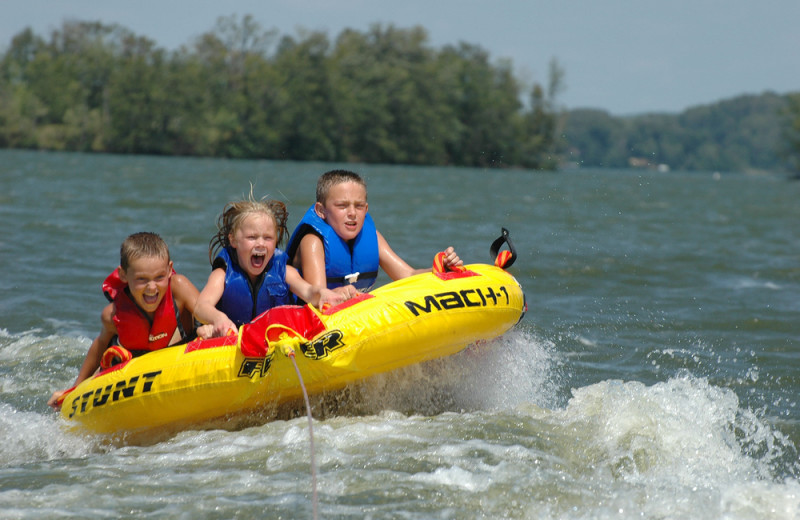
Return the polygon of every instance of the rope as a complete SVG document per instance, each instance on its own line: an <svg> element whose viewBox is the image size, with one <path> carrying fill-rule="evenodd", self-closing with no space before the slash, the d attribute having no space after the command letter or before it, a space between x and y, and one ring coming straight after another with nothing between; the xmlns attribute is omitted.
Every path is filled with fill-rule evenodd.
<svg viewBox="0 0 800 520"><path fill-rule="evenodd" d="M317 478L315 456L315 449L313 433L313 420L308 395L298 366L295 357L295 352L290 347L286 354L292 361L301 386L304 398L309 426L310 452L310 459L312 482L312 497L313 519L318 520L318 505L317 482Z"/></svg>

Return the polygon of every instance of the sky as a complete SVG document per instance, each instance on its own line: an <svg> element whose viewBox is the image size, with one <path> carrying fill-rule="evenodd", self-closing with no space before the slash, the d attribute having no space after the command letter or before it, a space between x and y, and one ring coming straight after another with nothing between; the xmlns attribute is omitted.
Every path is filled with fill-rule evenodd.
<svg viewBox="0 0 800 520"><path fill-rule="evenodd" d="M511 59L516 77L526 83L547 84L549 65L554 58L564 72L564 88L556 100L565 109L596 108L621 116L653 112L678 113L690 107L712 103L745 94L760 94L768 90L781 94L800 91L800 0L351 0L1 0L0 51L5 51L14 36L29 26L38 35L46 38L66 20L96 21L119 24L169 50L191 44L199 35L213 30L218 17L251 15L265 29L277 29L281 35L297 36L300 29L326 32L332 41L345 27L365 32L373 23L392 24L397 28L425 27L433 48L465 42L483 47L493 60Z"/></svg>

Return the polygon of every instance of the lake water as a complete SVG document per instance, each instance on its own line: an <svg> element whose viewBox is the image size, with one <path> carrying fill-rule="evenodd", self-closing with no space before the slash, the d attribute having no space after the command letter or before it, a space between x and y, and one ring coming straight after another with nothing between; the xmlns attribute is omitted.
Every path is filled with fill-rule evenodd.
<svg viewBox="0 0 800 520"><path fill-rule="evenodd" d="M787 519L800 517L800 185L781 176L608 170L550 173L449 168L349 165L367 179L371 214L395 250L415 267L427 266L436 252L452 244L467 263L489 261L488 247L506 226L520 256L511 270L526 292L529 310L517 328L476 354L467 353L381 377L330 400L313 399L319 517L329 519L573 519L632 518ZM316 178L333 164L118 156L0 151L0 518L70 518L287 519L312 517L313 504L308 423L302 413L241 430L189 431L150 445L121 445L68 432L45 402L53 390L70 386L99 325L103 278L118 264L119 244L131 232L154 230L168 241L176 269L202 288L208 273L208 244L222 206L254 189L288 203L292 226L313 199Z"/></svg>

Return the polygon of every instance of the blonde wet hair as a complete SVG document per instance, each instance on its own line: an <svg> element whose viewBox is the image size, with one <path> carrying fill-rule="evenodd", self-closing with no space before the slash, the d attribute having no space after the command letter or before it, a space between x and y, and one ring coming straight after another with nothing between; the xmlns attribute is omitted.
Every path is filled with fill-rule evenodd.
<svg viewBox="0 0 800 520"><path fill-rule="evenodd" d="M170 258L169 250L167 244L158 234L151 232L140 232L129 235L122 243L120 249L120 266L124 271L128 270L130 263L134 260L145 257L149 258L153 257L163 259L169 262Z"/></svg>
<svg viewBox="0 0 800 520"><path fill-rule="evenodd" d="M288 219L288 211L284 203L266 197L256 200L253 195L252 186L248 199L227 203L217 221L217 233L211 240L209 244L209 259L212 264L218 252L222 249L230 245L229 236L235 233L241 226L245 218L253 214L265 214L275 222L277 241L279 247L288 237L287 223Z"/></svg>

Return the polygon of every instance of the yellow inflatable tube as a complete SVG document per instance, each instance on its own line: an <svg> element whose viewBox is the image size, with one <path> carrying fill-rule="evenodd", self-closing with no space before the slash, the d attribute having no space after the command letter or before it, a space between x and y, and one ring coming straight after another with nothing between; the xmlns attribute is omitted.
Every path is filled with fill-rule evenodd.
<svg viewBox="0 0 800 520"><path fill-rule="evenodd" d="M321 313L312 306L288 306L271 309L240 329L238 335L192 342L152 352L101 372L72 389L62 400L61 416L86 431L107 434L127 434L165 428L175 431L258 411L266 407L302 398L302 390L289 354L293 353L309 395L337 389L382 372L457 353L473 342L498 337L513 327L527 310L523 293L515 278L499 267L474 263L461 272L425 273L394 282Z"/></svg>

